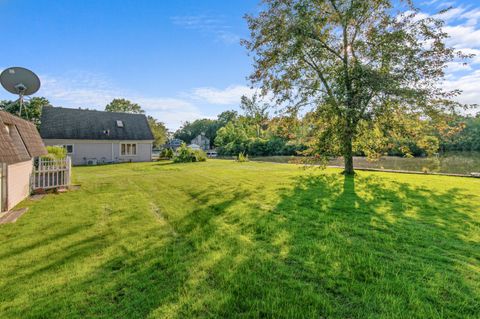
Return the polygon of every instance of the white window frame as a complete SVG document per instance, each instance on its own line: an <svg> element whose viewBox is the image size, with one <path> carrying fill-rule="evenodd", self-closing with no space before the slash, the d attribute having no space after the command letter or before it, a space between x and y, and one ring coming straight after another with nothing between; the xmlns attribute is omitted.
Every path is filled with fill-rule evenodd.
<svg viewBox="0 0 480 319"><path fill-rule="evenodd" d="M119 146L119 152L120 156L131 157L133 157L137 156L138 152L138 144L136 143L120 143ZM126 145L132 145L130 146L135 145L135 153L133 154L128 154L126 151L125 154L122 154L122 145L125 145L125 149L126 150L127 150L127 146Z"/></svg>

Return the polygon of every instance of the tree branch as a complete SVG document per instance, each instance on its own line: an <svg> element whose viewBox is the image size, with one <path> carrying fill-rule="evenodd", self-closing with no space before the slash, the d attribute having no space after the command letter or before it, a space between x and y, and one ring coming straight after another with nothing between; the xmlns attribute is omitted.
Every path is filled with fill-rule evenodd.
<svg viewBox="0 0 480 319"><path fill-rule="evenodd" d="M326 90L327 94L334 104L335 108L339 110L338 105L338 103L333 92L330 87L324 75L324 71L318 66L308 52L304 52L304 54L309 58L307 59L303 58L304 62L308 64L313 70L315 70L320 80L324 86Z"/></svg>

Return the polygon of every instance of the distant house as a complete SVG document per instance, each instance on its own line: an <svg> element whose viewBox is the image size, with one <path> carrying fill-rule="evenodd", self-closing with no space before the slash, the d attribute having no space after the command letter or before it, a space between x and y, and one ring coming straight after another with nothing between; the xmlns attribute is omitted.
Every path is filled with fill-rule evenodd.
<svg viewBox="0 0 480 319"><path fill-rule="evenodd" d="M167 144L164 145L164 148L170 148L174 150L175 150L180 147L182 143L185 143L180 139L172 139L168 141Z"/></svg>
<svg viewBox="0 0 480 319"><path fill-rule="evenodd" d="M209 138L206 137L204 133L203 133L192 139L191 144L192 145L197 145L203 150L209 150L210 148L210 142Z"/></svg>
<svg viewBox="0 0 480 319"><path fill-rule="evenodd" d="M40 133L45 145L53 145L64 146L74 165L93 165L103 163L152 161L152 147L154 139L145 115L139 114L122 113L54 107L45 107L42 111Z"/></svg>
<svg viewBox="0 0 480 319"><path fill-rule="evenodd" d="M35 126L31 123L4 111L0 111L0 211L5 211L12 208L30 194L30 181L33 168L33 158L47 154L47 151Z"/></svg>
<svg viewBox="0 0 480 319"><path fill-rule="evenodd" d="M200 150L202 149L199 145L195 144L190 144L189 143L188 148L195 150Z"/></svg>

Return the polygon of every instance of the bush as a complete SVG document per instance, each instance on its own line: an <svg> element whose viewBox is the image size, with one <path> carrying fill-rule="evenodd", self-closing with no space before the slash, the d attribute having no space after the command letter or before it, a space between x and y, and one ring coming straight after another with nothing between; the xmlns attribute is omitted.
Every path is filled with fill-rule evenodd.
<svg viewBox="0 0 480 319"><path fill-rule="evenodd" d="M207 160L207 156L205 152L202 150L193 150L193 154L196 162L203 162Z"/></svg>
<svg viewBox="0 0 480 319"><path fill-rule="evenodd" d="M67 156L67 152L65 148L60 146L46 146L46 147L48 154L44 156L40 157L43 159L62 159L66 157Z"/></svg>
<svg viewBox="0 0 480 319"><path fill-rule="evenodd" d="M174 157L174 153L172 149L170 148L166 148L162 150L160 154L160 159L172 159Z"/></svg>
<svg viewBox="0 0 480 319"><path fill-rule="evenodd" d="M173 159L175 163L201 162L206 161L207 157L206 153L204 151L200 150L194 150L187 147L185 143L183 143L177 151L177 154Z"/></svg>
<svg viewBox="0 0 480 319"><path fill-rule="evenodd" d="M248 155L247 155L242 152L238 154L237 161L240 162L248 162L249 160Z"/></svg>

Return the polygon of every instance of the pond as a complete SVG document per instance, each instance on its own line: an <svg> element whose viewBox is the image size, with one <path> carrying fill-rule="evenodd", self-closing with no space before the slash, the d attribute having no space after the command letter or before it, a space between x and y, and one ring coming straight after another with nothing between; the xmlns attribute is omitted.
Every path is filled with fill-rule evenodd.
<svg viewBox="0 0 480 319"><path fill-rule="evenodd" d="M363 157L354 157L354 166L357 168L367 168L410 171L419 172L450 173L448 174L470 174L473 172L480 172L480 152L458 152L454 153L449 153L435 157L422 157L410 158L391 156L385 156L376 161L370 161ZM281 163L285 163L294 162L299 157L289 156L270 156L266 157L253 157L249 160L256 161L263 161ZM337 158L329 161L328 165L335 166L343 166L343 158Z"/></svg>

